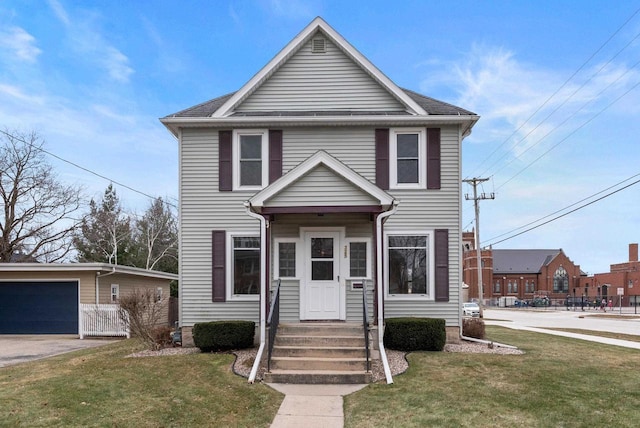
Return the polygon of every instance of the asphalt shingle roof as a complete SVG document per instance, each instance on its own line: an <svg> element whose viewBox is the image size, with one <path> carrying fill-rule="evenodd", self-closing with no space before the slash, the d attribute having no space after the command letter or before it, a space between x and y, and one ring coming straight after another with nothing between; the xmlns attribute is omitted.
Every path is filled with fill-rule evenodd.
<svg viewBox="0 0 640 428"><path fill-rule="evenodd" d="M558 249L492 249L493 259L493 273L498 274L523 273L535 273L540 272L542 266L547 265L562 251Z"/></svg>
<svg viewBox="0 0 640 428"><path fill-rule="evenodd" d="M335 111L274 111L243 113L237 113L233 116L289 116L293 117L306 116L338 116L342 115L347 116L376 115L387 116L408 115L408 113L403 111L369 111L371 112ZM406 89L401 89L426 111L429 115L476 115L474 113L451 104L428 97ZM234 93L229 94L210 100L167 116L168 117L202 118L209 117L229 99Z"/></svg>

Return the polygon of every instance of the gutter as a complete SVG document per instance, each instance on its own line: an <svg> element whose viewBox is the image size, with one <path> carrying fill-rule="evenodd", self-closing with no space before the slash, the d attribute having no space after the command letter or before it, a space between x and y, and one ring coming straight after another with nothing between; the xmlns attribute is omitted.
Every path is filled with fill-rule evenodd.
<svg viewBox="0 0 640 428"><path fill-rule="evenodd" d="M253 384L255 381L265 347L266 339L266 315L265 311L266 297L266 235L266 219L262 216L256 213L251 210L251 204L245 200L244 205L247 215L260 221L260 248L261 260L260 283L260 307L259 311L260 317L259 321L260 325L260 345L252 368L248 379L248 383Z"/></svg>
<svg viewBox="0 0 640 428"><path fill-rule="evenodd" d="M376 267L378 302L378 336L379 350L387 384L392 384L393 381L383 341L384 333L384 316L383 307L384 289L382 251L383 253L382 243L383 239L382 234L382 221L396 212L399 202L394 198L391 209L381 214L377 217L376 232L377 236L376 243Z"/></svg>

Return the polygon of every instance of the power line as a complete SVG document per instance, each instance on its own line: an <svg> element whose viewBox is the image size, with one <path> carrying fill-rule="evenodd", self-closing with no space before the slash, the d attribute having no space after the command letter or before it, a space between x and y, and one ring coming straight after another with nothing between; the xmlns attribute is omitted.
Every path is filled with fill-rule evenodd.
<svg viewBox="0 0 640 428"><path fill-rule="evenodd" d="M615 194L636 184L640 183L640 179L636 181L592 201L582 205L572 210L560 215L553 218L549 220L520 232L498 241L492 242L486 245L494 245L506 241L535 229L559 219L579 210L586 207Z"/></svg>
<svg viewBox="0 0 640 428"><path fill-rule="evenodd" d="M572 136L599 116L626 95L640 85L640 81L634 85L603 108L595 114L572 131L569 134L552 146L547 150L510 178L499 186L498 185L498 189L500 189L511 181L538 161L543 157ZM546 134L544 138L550 134ZM554 131L552 130L550 133Z"/></svg>
<svg viewBox="0 0 640 428"><path fill-rule="evenodd" d="M595 52L591 54L587 60L583 62L583 64L552 94L517 128L475 168L479 168L487 161L501 148L518 132L543 108L588 64L625 26L640 12L640 7L621 25L614 32ZM501 157L498 161L503 158ZM490 169L495 163L491 167L487 168Z"/></svg>
<svg viewBox="0 0 640 428"><path fill-rule="evenodd" d="M551 213L547 215L516 228L512 230L501 234L488 239L488 241L492 241L501 237L507 235L531 225L539 222L554 215L564 211L583 202L591 199L607 191L617 187L622 184L639 176L640 176L640 172L619 182L613 185L599 191L569 205Z"/></svg>
<svg viewBox="0 0 640 428"><path fill-rule="evenodd" d="M9 133L1 129L0 132L10 138L15 139L57 159L84 171L122 187L144 196L153 200L158 199L155 197L125 184L96 172L59 156L40 147L36 146L20 137ZM164 202L168 205L178 209L178 206L165 200Z"/></svg>

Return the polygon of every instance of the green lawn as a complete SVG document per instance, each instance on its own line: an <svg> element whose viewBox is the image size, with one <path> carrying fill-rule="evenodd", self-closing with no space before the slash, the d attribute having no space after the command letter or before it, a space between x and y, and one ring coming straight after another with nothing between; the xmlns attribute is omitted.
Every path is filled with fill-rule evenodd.
<svg viewBox="0 0 640 428"><path fill-rule="evenodd" d="M640 351L549 335L487 326L487 336L493 341L515 345L525 351L525 355L461 354L434 352L413 353L409 355L410 368L406 373L395 377L393 385L375 384L345 398L345 427L352 427L473 427L512 427L516 426L537 427L640 427Z"/></svg>
<svg viewBox="0 0 640 428"><path fill-rule="evenodd" d="M165 427L212 426L237 427L269 427L284 397L263 384L249 385L245 379L233 374L230 369L234 356L227 354L199 354L138 358L123 358L141 347L128 340L111 345L82 351L20 365L0 368L0 427L85 427L98 426L121 427Z"/></svg>

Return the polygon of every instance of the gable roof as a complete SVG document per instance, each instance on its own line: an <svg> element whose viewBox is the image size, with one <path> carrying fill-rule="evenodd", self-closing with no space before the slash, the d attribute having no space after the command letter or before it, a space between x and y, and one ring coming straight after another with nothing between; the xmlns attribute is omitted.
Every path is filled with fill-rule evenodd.
<svg viewBox="0 0 640 428"><path fill-rule="evenodd" d="M393 197L351 169L334 157L321 149L267 187L257 193L247 201L253 208L258 210L267 205L269 200L284 191L315 170L320 166L324 166L328 171L345 180L349 185L353 186L374 200L383 209L387 209L393 205L395 201Z"/></svg>
<svg viewBox="0 0 640 428"><path fill-rule="evenodd" d="M449 124L462 126L462 137L466 137L479 118L474 112L399 87L393 82L321 18L316 18L290 42L263 68L238 90L166 116L159 120L178 138L180 128L210 126L223 127L250 126L254 127L336 125L373 126L424 126ZM279 70L285 71L287 66L318 33L328 40L328 45L339 52L342 58L370 80L370 86L348 87L367 99L375 92L379 96L383 95L393 103L382 104L381 98L375 103L355 107L342 96L344 106L334 105L327 107L326 103L317 107L312 103L288 107L284 98L278 98L278 103L272 107L263 97L278 95L277 90L287 78L276 85L275 81ZM330 74L326 75L319 69L312 68L305 76L308 82L316 82L315 91L322 90L321 80L313 80L313 76L341 78ZM308 70L298 63L297 70ZM253 104L247 108L247 102L252 100ZM330 92L320 92L326 97ZM294 92L297 96L307 94ZM304 90L312 90L303 85Z"/></svg>
<svg viewBox="0 0 640 428"><path fill-rule="evenodd" d="M493 270L494 274L525 273L536 273L540 272L542 267L547 265L563 250L555 249L492 249L493 259Z"/></svg>
<svg viewBox="0 0 640 428"><path fill-rule="evenodd" d="M406 110L412 114L423 115L427 114L422 107L398 87L363 55L358 51L320 17L317 17L306 27L269 62L240 89L212 114L212 117L224 117L232 114L234 109L263 83L294 54L306 43L319 32L337 46L354 62L358 65L392 95L405 106Z"/></svg>

